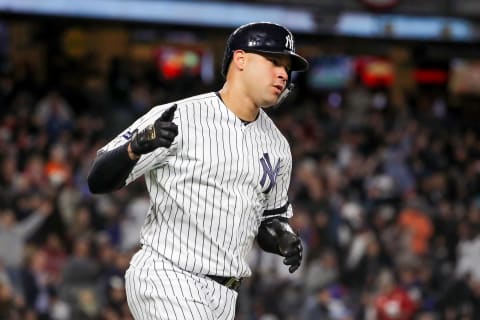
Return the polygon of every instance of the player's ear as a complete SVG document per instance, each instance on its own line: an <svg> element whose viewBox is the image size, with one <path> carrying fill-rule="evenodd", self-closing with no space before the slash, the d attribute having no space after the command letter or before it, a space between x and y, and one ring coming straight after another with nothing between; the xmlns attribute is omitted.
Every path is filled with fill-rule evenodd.
<svg viewBox="0 0 480 320"><path fill-rule="evenodd" d="M242 50L235 50L233 54L232 60L232 64L234 65L236 69L241 70L243 70L246 62L246 52Z"/></svg>

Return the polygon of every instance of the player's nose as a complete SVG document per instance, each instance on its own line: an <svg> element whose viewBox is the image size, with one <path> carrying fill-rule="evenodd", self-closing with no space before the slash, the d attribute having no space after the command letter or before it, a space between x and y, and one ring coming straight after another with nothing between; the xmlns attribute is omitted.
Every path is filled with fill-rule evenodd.
<svg viewBox="0 0 480 320"><path fill-rule="evenodd" d="M285 67L278 67L277 70L277 78L281 79L284 83L285 82L288 80L288 73Z"/></svg>

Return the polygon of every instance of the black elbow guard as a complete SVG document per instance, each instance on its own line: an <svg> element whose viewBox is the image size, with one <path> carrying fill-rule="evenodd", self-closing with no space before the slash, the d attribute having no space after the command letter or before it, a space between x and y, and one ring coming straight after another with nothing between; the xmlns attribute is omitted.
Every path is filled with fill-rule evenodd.
<svg viewBox="0 0 480 320"><path fill-rule="evenodd" d="M100 154L95 160L87 180L89 188L92 193L104 193L113 191L120 188L125 185L126 178L127 178L137 161L129 158L128 151L128 143L112 150Z"/></svg>

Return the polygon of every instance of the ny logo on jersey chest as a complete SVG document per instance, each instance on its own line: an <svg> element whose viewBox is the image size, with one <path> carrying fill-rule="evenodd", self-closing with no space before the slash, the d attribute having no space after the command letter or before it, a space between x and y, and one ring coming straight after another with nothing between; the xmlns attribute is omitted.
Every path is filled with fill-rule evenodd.
<svg viewBox="0 0 480 320"><path fill-rule="evenodd" d="M276 167L273 167L270 161L270 157L268 153L264 153L262 158L260 160L263 169L263 173L262 177L260 181L260 185L263 187L261 188L265 187L268 177L268 186L263 193L267 193L275 186L277 177L280 169L280 160L278 160L275 166Z"/></svg>

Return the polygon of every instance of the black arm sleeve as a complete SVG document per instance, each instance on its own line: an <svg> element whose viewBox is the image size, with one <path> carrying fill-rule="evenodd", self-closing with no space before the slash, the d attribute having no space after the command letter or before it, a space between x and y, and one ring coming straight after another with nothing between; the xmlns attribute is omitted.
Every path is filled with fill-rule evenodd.
<svg viewBox="0 0 480 320"><path fill-rule="evenodd" d="M270 229L267 228L272 219L277 219L283 223L288 223L288 219L283 217L274 217L263 220L261 224L256 238L257 243L261 249L267 252L276 254L281 255L279 248L278 238L276 234L271 233Z"/></svg>
<svg viewBox="0 0 480 320"><path fill-rule="evenodd" d="M93 164L87 180L90 191L95 194L110 192L119 189L125 185L125 181L137 161L131 159L128 155L128 143L114 149L98 155Z"/></svg>

